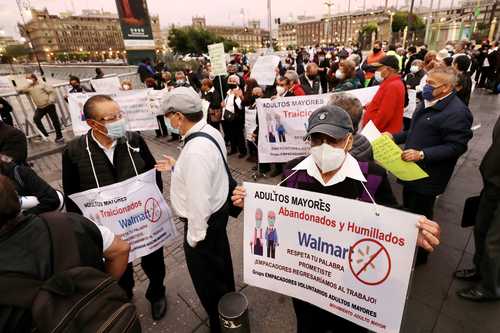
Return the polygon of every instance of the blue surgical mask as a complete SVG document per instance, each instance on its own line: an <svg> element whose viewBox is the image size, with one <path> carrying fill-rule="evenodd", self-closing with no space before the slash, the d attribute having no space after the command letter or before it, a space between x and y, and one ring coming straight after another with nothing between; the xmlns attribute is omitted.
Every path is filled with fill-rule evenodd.
<svg viewBox="0 0 500 333"><path fill-rule="evenodd" d="M422 97L424 100L431 101L435 99L433 92L435 88L432 86L428 84L425 84L422 90Z"/></svg>
<svg viewBox="0 0 500 333"><path fill-rule="evenodd" d="M120 138L125 137L126 133L126 127L125 118L124 120L123 118L118 120L111 123L107 123L105 126L107 130L107 137L113 140L116 140Z"/></svg>
<svg viewBox="0 0 500 333"><path fill-rule="evenodd" d="M179 136L180 132L179 134L179 129L175 128L173 128L169 118L165 117L165 123L168 130L170 132L174 134L178 134Z"/></svg>
<svg viewBox="0 0 500 333"><path fill-rule="evenodd" d="M375 80L380 83L384 80L384 78L381 73L380 71L376 71L374 75Z"/></svg>

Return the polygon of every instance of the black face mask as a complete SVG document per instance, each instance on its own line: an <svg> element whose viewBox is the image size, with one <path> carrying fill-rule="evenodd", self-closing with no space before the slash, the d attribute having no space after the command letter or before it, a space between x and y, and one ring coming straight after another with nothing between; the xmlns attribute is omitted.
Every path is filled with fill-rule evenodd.
<svg viewBox="0 0 500 333"><path fill-rule="evenodd" d="M228 88L231 89L235 89L239 86L236 84L228 84Z"/></svg>
<svg viewBox="0 0 500 333"><path fill-rule="evenodd" d="M379 48L375 48L374 46L373 51L373 53L377 53L381 51L381 49Z"/></svg>

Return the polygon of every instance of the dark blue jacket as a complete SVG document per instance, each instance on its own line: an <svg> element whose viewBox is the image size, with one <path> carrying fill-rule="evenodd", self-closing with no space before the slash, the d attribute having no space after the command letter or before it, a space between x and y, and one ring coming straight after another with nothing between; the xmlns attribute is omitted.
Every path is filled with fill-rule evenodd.
<svg viewBox="0 0 500 333"><path fill-rule="evenodd" d="M458 158L467 150L467 143L472 137L471 125L473 121L473 117L469 109L457 96L455 92L438 102L433 106L426 108L421 102L413 116L409 130L394 135L394 139L397 144L405 143L404 149L423 150L425 159L417 163L429 174L429 178L408 182L402 182L407 188L415 192L427 195L438 195L443 193L451 177Z"/></svg>

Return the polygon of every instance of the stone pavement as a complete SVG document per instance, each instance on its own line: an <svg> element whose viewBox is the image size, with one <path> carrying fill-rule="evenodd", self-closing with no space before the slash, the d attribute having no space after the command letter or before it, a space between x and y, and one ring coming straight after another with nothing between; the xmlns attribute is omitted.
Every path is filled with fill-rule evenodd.
<svg viewBox="0 0 500 333"><path fill-rule="evenodd" d="M479 192L482 185L478 169L482 157L490 144L493 125L500 114L500 97L487 94L481 90L472 94L471 109L475 118L474 125L480 125L469 145L469 149L460 160L447 190L437 201L435 211L435 220L439 222L442 228L442 243L430 257L427 266L416 268L401 332L412 333L434 332L439 333L479 332L490 333L500 332L500 325L496 317L500 314L500 303L484 304L471 303L459 299L455 293L458 289L468 286L467 284L453 280L451 275L458 267L471 267L474 248L471 229L461 229L460 224L463 203L466 198ZM169 309L165 318L157 323L151 320L149 304L143 296L147 285L147 280L138 263L135 263L136 278L137 282L134 301L138 307L145 332L209 332L207 317L196 296L186 267L182 245L182 225L177 221L178 237L165 247L167 274L165 282L167 287ZM242 216L238 219L229 221L228 230L237 284L237 288L247 295L250 303L250 316L252 331L261 333L288 332L295 332L295 319L290 298L279 294L249 286L243 283L243 271ZM34 161L34 169L56 188L61 188L60 171L60 154L42 155ZM177 156L179 151L174 143L167 143L165 139L156 139L153 134L145 133L148 143L156 158L161 158L162 154ZM249 163L230 156L230 165L237 181L252 181L253 172ZM165 197L169 199L170 177L164 173ZM33 147L30 153L41 154L45 144ZM267 183L277 183L278 179L263 178L257 181ZM400 193L400 186L393 181L393 187L396 193Z"/></svg>

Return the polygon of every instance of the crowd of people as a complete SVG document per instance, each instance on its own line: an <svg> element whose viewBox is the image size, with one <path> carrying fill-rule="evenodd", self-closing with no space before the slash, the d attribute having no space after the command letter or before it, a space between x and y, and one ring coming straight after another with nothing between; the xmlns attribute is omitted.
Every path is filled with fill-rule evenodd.
<svg viewBox="0 0 500 333"><path fill-rule="evenodd" d="M445 191L459 157L466 153L472 134L473 116L468 106L473 89L487 89L497 94L500 81L498 42L483 42L480 47L468 42L449 43L441 51L428 50L426 46L404 48L376 40L366 59L358 46L330 48L302 48L290 53L279 62L274 85L261 86L251 75L252 67L247 56L233 55L227 67L227 75L214 76L208 59L201 60L197 68L173 72L163 63L153 64L145 58L137 69L145 87L164 91L156 136L184 141L178 160L171 157L156 161L140 133L127 131L126 122L117 103L110 96L97 94L89 98L83 107L83 113L90 130L67 144L62 155L62 183L64 197L33 172L27 163L26 136L13 126L9 108L1 99L0 144L0 282L11 281L4 273L22 273L45 282L57 272L52 261L51 239L58 239L54 220L64 221L72 227L64 231L77 238L76 250L80 264L111 275L117 282L120 304L129 304L134 296L134 277L132 265L127 262L130 246L105 227L96 225L81 216L82 212L68 195L121 182L149 170L156 169L157 187L163 192L162 172L171 172L170 197L173 210L184 224L184 250L188 269L196 292L209 317L211 332L220 332L217 304L223 295L235 289L234 275L226 227L229 216L237 216L245 201L245 188L236 185L228 166L229 155L255 163L258 170L270 177L282 176L284 186L370 202L373 197L377 203L420 215L416 265L425 265L429 254L440 243L440 226L433 220L435 199ZM334 92L326 105L314 111L309 118L305 138L310 144L310 154L282 164L258 164L258 125L253 133L245 133L245 111L255 109L257 99L324 94ZM475 301L500 300L500 267L498 239L500 228L500 118L495 127L493 142L480 167L484 182L475 229L476 251L475 268L456 271L455 278L476 282L469 288L459 291L459 297ZM370 122L402 148L401 160L417 163L430 177L413 181L399 181L403 188L402 202L397 201L386 171L375 162L370 142L358 130ZM141 265L149 281L146 294L154 321L162 319L167 311L164 250L161 248L141 258ZM334 328L350 332L367 331L354 324L299 299L293 299L298 332L327 332ZM50 116L56 131L56 142L64 142L55 110L53 89L29 73L27 87L20 88L18 92L29 94L36 106L35 122L42 134L48 136L40 120L46 113ZM6 287L0 283L0 291L7 294L0 302L0 332L24 332L39 324L29 306L11 301ZM378 85L377 93L367 105L362 105L349 91ZM71 93L91 91L92 87L83 87L77 77L70 77ZM135 89L130 81L122 81L121 89ZM208 101L208 113L202 111L202 100ZM414 110L410 110L410 96L415 96ZM64 207L68 213L48 213ZM279 141L286 140L278 128ZM26 237L37 241L26 242Z"/></svg>

